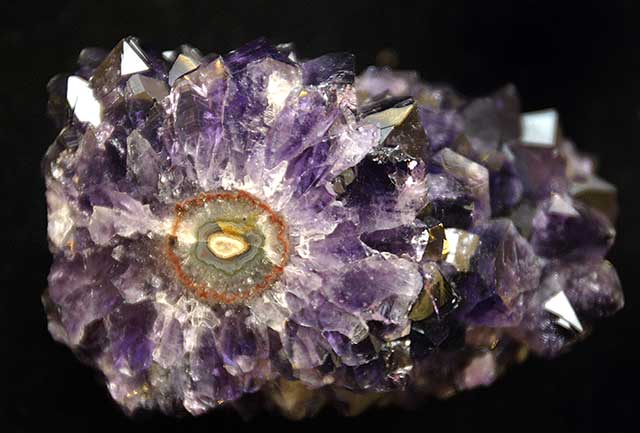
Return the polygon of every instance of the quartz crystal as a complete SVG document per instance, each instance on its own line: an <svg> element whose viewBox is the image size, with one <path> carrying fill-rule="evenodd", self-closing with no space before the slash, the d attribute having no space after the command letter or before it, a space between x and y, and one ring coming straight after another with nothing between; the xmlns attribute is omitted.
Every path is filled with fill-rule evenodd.
<svg viewBox="0 0 640 433"><path fill-rule="evenodd" d="M510 364L524 360L528 351L550 358L587 335L596 321L621 309L623 297L616 271L605 257L614 240L615 188L594 174L594 161L578 152L562 133L556 110L521 113L516 89L509 85L484 98L466 99L448 87L423 83L416 73L371 67L356 77L353 56L342 52L299 61L290 44L274 46L261 38L225 55L206 55L187 45L158 54L128 36L109 53L95 48L81 51L78 71L51 79L49 111L61 131L42 160L47 189L49 246L54 258L43 300L52 336L102 373L110 394L129 413L144 409L200 414L227 404L246 413L258 407L275 408L293 419L311 416L328 404L351 416L373 405L400 404L427 396L447 397L458 391L491 384Z"/></svg>

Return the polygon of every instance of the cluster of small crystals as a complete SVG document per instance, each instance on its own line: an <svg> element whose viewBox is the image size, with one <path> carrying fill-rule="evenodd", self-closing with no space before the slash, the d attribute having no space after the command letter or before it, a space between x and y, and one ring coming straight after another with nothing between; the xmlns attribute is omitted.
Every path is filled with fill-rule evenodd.
<svg viewBox="0 0 640 433"><path fill-rule="evenodd" d="M373 405L414 402L423 395L446 397L458 391L490 384L508 365L523 360L529 351L552 358L586 335L596 320L613 313L624 305L618 277L605 256L614 239L616 188L596 176L592 159L579 153L561 133L555 110L521 113L515 89L510 85L485 98L465 99L447 87L426 85L413 73L371 67L355 78L353 55L338 53L299 61L289 44L274 46L260 39L226 55L203 55L190 45L160 53L142 49L138 40L129 36L108 53L98 49L83 49L76 74L55 76L49 83L49 112L62 130L44 157L50 246L54 259L44 300L52 336L103 373L111 396L129 413L141 408L200 414L220 405L232 405L242 412L271 406L294 418L311 416L327 403L347 414L356 414Z"/></svg>

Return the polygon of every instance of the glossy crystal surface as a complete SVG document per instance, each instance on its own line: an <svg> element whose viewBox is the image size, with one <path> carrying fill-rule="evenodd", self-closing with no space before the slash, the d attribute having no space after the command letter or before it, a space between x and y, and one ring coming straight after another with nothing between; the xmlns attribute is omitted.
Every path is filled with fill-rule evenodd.
<svg viewBox="0 0 640 433"><path fill-rule="evenodd" d="M428 396L447 397L456 392L492 383L509 365L523 360L528 352L554 357L587 335L597 320L614 313L624 305L620 282L606 255L614 240L615 188L596 176L593 161L579 152L561 132L559 115L554 109L522 114L515 87L509 85L484 98L467 99L447 87L423 83L416 73L371 67L356 77L353 56L342 52L300 61L289 45L274 46L260 39L225 55L204 55L189 45L155 55L134 38L125 38L109 53L89 48L80 54L78 72L51 79L49 109L62 130L42 160L47 189L49 245L54 258L44 299L51 334L103 374L110 394L128 412L144 409L201 414L221 405L232 405L245 413L255 407L276 408L292 419L313 415L327 403L352 416L373 405L400 404Z"/></svg>

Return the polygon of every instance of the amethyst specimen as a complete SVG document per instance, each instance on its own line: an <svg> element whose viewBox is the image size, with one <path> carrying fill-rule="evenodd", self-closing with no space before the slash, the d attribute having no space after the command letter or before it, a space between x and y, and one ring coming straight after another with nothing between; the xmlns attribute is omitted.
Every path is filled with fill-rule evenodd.
<svg viewBox="0 0 640 433"><path fill-rule="evenodd" d="M356 78L353 55L339 53L299 62L290 45L274 46L260 39L226 55L204 55L188 45L157 55L142 50L138 40L128 37L108 53L95 49L82 50L76 75L55 77L50 83L50 112L62 130L43 160L47 189L50 248L54 258L44 299L51 334L104 374L111 395L128 413L143 408L199 414L226 403L245 411L256 405L252 393L293 419L313 415L327 402L349 415L373 405L409 401L423 395L447 396L456 391L490 384L507 365L524 359L528 351L552 357L584 337L597 319L612 314L624 305L619 279L605 256L614 239L615 189L595 175L592 160L578 153L560 131L557 113L552 110L521 114L515 88L508 86L485 98L467 100L448 88L424 84L415 73L370 68Z"/></svg>

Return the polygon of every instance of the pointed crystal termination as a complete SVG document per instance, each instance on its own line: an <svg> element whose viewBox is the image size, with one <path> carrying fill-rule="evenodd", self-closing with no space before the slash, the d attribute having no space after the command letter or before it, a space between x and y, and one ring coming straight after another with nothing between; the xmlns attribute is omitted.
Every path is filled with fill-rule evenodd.
<svg viewBox="0 0 640 433"><path fill-rule="evenodd" d="M382 146L389 148L398 148L405 152L412 157L426 159L430 156L430 147L428 144L427 138L418 116L417 106L411 99L407 99L396 101L389 98L384 98L379 101L376 101L375 105L366 107L365 111L372 112L364 118L364 122L377 126L380 131L380 142ZM381 111L373 112L385 105L389 107Z"/></svg>
<svg viewBox="0 0 640 433"><path fill-rule="evenodd" d="M615 270L608 261L592 260L584 263L557 261L550 262L545 268L540 286L537 290L526 295L524 304L525 312L523 319L519 325L509 331L515 337L525 342L532 350L541 355L549 357L555 356L566 350L577 341L585 338L596 320L610 315L622 308L624 302L619 279Z"/></svg>
<svg viewBox="0 0 640 433"><path fill-rule="evenodd" d="M553 147L558 141L560 132L559 129L559 117L557 111L551 109L534 112L529 112L522 115L520 120L522 129L521 140L526 143L536 144L542 147Z"/></svg>
<svg viewBox="0 0 640 433"><path fill-rule="evenodd" d="M205 54L186 44L169 51L144 50L137 38L125 37L110 52L92 47L81 51L75 73L58 75L48 82L49 110L60 132L43 158L52 266L43 300L52 336L102 372L110 394L129 414L144 408L197 415L227 405L247 414L259 407L275 408L294 420L313 415L329 404L347 415L357 415L370 407L414 402L421 396L447 397L459 391L489 385L512 364L523 360L528 352L553 358L586 337L600 319L614 314L625 304L618 276L606 257L615 235L616 190L595 174L596 160L579 152L563 134L557 110L521 113L516 88L510 84L483 98L466 99L447 86L423 83L416 72L371 67L356 77L354 55L336 52L300 62L292 44L273 45L261 38L224 55Z"/></svg>
<svg viewBox="0 0 640 433"><path fill-rule="evenodd" d="M552 194L549 199L542 202L532 221L531 243L536 253L543 257L552 258L558 258L573 256L585 258L596 257L603 258L611 246L615 237L615 231L606 217L596 210L587 207L579 203L573 203L569 197Z"/></svg>
<svg viewBox="0 0 640 433"><path fill-rule="evenodd" d="M198 68L200 64L198 58L194 58L184 54L179 54L175 60L169 72L168 84L172 87L177 79Z"/></svg>
<svg viewBox="0 0 640 433"><path fill-rule="evenodd" d="M123 78L133 74L149 71L150 67L148 63L148 59L146 55L139 46L137 40L131 37L127 37L122 40L102 61L93 72L91 78L91 82L92 86L100 97L103 97L110 93L121 82Z"/></svg>
<svg viewBox="0 0 640 433"><path fill-rule="evenodd" d="M560 291L555 295L548 299L544 304L544 310L557 316L557 323L567 329L573 329L578 332L583 332L583 327L579 320L564 291Z"/></svg>
<svg viewBox="0 0 640 433"><path fill-rule="evenodd" d="M102 120L103 115L102 110L102 105L95 96L93 91L90 86L89 82L78 76L70 76L67 81L67 101L71 110L80 122L86 122L91 124L95 127L99 126Z"/></svg>
<svg viewBox="0 0 640 433"><path fill-rule="evenodd" d="M567 157L559 146L560 136L560 130L557 113L553 110L545 110L540 112L524 113L521 117L522 133L516 145L511 146L511 150L515 156L515 168L523 183L525 196L541 200L551 193L564 193L568 190L567 167Z"/></svg>
<svg viewBox="0 0 640 433"><path fill-rule="evenodd" d="M146 56L138 46L135 40L125 40L123 43L123 48L121 58L120 74L124 76L147 71L150 69L147 63Z"/></svg>
<svg viewBox="0 0 640 433"><path fill-rule="evenodd" d="M456 286L464 301L460 312L464 317L465 321L476 325L497 326L517 325L521 320L523 312L522 307L524 294L534 290L538 287L541 269L541 262L525 239L519 234L511 221L507 219L496 219L475 229L478 236L479 247L474 252L468 268L469 273L460 277Z"/></svg>

